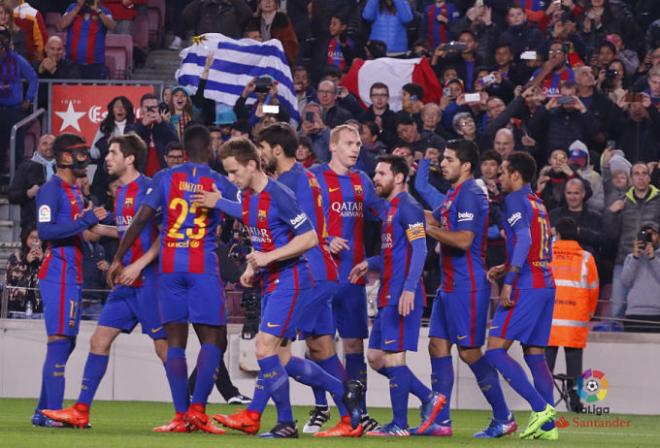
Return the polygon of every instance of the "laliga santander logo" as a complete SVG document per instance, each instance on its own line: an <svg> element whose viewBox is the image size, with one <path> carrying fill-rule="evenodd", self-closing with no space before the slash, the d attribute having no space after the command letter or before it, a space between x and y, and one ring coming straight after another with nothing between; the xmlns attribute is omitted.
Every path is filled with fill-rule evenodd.
<svg viewBox="0 0 660 448"><path fill-rule="evenodd" d="M609 383L603 372L593 369L587 369L577 380L577 387L579 396L585 403L590 404L603 400L607 396Z"/></svg>

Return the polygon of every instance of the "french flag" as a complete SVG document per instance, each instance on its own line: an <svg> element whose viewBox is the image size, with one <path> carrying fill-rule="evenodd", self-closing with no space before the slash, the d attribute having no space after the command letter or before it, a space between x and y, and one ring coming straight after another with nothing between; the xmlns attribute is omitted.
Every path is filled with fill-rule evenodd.
<svg viewBox="0 0 660 448"><path fill-rule="evenodd" d="M427 58L404 59L390 58L381 58L365 61L361 59L355 59L350 70L342 80L342 85L346 88L368 108L371 104L369 94L371 85L378 81L388 85L390 95L389 106L395 112L401 110L401 88L408 83L420 84L424 89L423 103L433 102L438 103L442 94L442 88Z"/></svg>

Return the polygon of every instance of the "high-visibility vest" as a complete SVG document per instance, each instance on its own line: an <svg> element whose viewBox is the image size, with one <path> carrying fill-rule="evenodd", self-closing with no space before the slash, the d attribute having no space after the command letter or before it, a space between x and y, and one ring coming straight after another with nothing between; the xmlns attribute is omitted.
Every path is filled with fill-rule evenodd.
<svg viewBox="0 0 660 448"><path fill-rule="evenodd" d="M593 256L582 248L576 241L568 240L559 240L554 243L553 248L551 265L556 287L555 302L551 332L548 345L578 348L585 348L589 329L589 322L596 309L599 295L599 281L597 269Z"/></svg>

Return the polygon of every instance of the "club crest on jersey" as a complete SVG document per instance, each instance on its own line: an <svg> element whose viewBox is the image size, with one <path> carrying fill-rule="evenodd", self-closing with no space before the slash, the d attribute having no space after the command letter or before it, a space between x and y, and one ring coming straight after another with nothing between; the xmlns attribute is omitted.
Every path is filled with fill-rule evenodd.
<svg viewBox="0 0 660 448"><path fill-rule="evenodd" d="M521 212L517 212L511 216L507 219L507 221L509 224L509 225L513 227L521 218L522 220L522 216Z"/></svg>
<svg viewBox="0 0 660 448"><path fill-rule="evenodd" d="M361 185L354 185L354 191L356 195L362 195L363 193L363 189Z"/></svg>
<svg viewBox="0 0 660 448"><path fill-rule="evenodd" d="M267 214L266 210L258 210L258 214L257 219L260 221L266 221L267 219Z"/></svg>
<svg viewBox="0 0 660 448"><path fill-rule="evenodd" d="M38 212L38 216L39 222L50 222L51 220L51 210L49 206L47 205L43 205L39 208Z"/></svg>
<svg viewBox="0 0 660 448"><path fill-rule="evenodd" d="M125 199L124 204L125 207L133 207L134 203L134 198L130 197L129 197Z"/></svg>

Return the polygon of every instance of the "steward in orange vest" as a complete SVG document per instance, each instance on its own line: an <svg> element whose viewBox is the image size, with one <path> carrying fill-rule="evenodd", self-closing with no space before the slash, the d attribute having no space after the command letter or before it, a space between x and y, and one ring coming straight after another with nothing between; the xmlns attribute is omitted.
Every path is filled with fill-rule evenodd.
<svg viewBox="0 0 660 448"><path fill-rule="evenodd" d="M597 269L593 256L585 250L575 240L559 240L554 243L551 265L556 286L555 305L553 315L552 327L548 345L558 347L585 348L589 329L588 324L596 309L599 295L599 281Z"/></svg>

